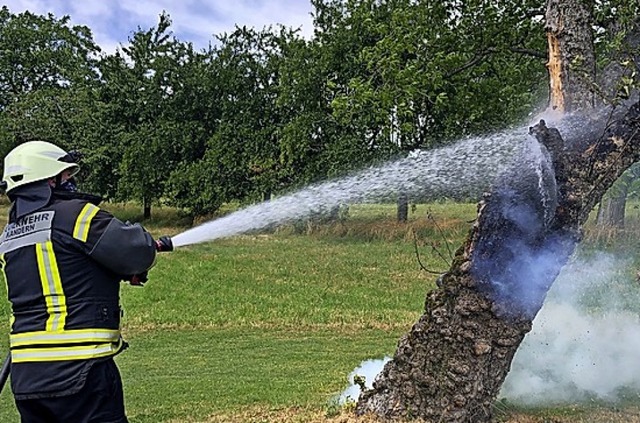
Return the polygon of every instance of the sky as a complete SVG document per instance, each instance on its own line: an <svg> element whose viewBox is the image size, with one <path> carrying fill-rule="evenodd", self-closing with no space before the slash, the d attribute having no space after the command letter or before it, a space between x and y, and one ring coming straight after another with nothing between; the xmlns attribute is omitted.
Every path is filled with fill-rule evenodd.
<svg viewBox="0 0 640 423"><path fill-rule="evenodd" d="M172 19L171 31L176 38L183 42L192 42L196 49L206 49L214 39L214 35L233 32L235 25L253 27L260 31L266 26L279 24L293 28L300 28L302 36L309 39L313 32L311 12L313 8L309 0L82 0L5 0L2 4L7 6L12 14L17 14L27 11L40 15L51 13L58 19L68 14L72 25L85 25L91 29L94 40L106 54L114 53L121 44L127 45L129 37L140 28L147 30L157 25L159 15L165 10Z"/></svg>

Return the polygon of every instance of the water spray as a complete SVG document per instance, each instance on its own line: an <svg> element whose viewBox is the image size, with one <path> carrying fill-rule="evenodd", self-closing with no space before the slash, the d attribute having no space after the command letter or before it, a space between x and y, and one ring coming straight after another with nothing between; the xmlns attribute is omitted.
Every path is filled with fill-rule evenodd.
<svg viewBox="0 0 640 423"><path fill-rule="evenodd" d="M476 199L494 183L497 177L513 166L514 158L518 157L522 165L533 168L537 167L541 159L536 140L529 135L528 127L521 127L487 136L469 138L442 148L415 151L400 159L366 169L346 177L310 186L272 200L250 206L220 218L190 229L173 237L173 246L178 247L214 240L274 227L329 212L335 208L357 203L394 202L401 192L410 198L430 200L435 198Z"/></svg>

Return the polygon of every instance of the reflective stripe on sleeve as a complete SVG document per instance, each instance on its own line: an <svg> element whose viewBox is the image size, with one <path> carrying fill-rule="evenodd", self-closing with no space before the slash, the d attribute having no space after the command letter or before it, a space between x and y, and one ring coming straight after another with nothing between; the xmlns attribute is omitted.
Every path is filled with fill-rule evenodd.
<svg viewBox="0 0 640 423"><path fill-rule="evenodd" d="M87 203L83 208L78 217L75 223L73 233L73 237L81 241L86 242L88 235L91 222L93 218L97 213L100 209L91 203Z"/></svg>
<svg viewBox="0 0 640 423"><path fill-rule="evenodd" d="M51 241L47 241L36 245L36 253L39 271L43 292L46 302L47 312L49 316L46 323L46 331L62 331L66 322L67 312L66 298L63 290L55 256L53 249L53 245Z"/></svg>
<svg viewBox="0 0 640 423"><path fill-rule="evenodd" d="M76 329L57 332L38 331L13 334L10 335L10 347L12 348L33 345L40 345L55 344L59 346L66 344L88 344L90 343L97 344L106 342L115 343L120 339L120 331L109 329Z"/></svg>
<svg viewBox="0 0 640 423"><path fill-rule="evenodd" d="M79 360L103 357L114 355L121 349L123 343L121 339L116 343L98 344L90 346L60 347L42 348L31 348L11 350L11 355L12 363L37 362L43 362L69 360Z"/></svg>

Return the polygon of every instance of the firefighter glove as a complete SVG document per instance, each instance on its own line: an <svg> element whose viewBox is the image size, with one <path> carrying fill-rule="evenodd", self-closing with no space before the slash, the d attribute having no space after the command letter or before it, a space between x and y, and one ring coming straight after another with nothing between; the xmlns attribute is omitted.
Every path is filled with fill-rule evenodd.
<svg viewBox="0 0 640 423"><path fill-rule="evenodd" d="M173 244L171 238L168 236L162 236L157 240L156 241L156 250L159 252L173 251Z"/></svg>
<svg viewBox="0 0 640 423"><path fill-rule="evenodd" d="M130 285L134 286L138 286L142 287L148 280L148 271L145 271L139 274L133 275L129 278Z"/></svg>

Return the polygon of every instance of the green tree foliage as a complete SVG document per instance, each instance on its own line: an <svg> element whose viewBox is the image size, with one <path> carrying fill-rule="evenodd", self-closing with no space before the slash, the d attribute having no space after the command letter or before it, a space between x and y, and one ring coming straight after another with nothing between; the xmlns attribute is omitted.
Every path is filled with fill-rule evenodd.
<svg viewBox="0 0 640 423"><path fill-rule="evenodd" d="M215 93L216 106L212 115L216 124L197 161L184 162L173 176L171 182L177 204L198 214L215 212L222 203L236 200L244 201L266 197L279 188L284 173L281 165L280 136L282 125L282 116L277 106L283 40L297 37L294 32L282 29L280 35L269 30L258 31L244 27L238 27L233 33L220 35L218 46L210 50L207 71L211 92Z"/></svg>
<svg viewBox="0 0 640 423"><path fill-rule="evenodd" d="M365 81L369 81L372 77L371 72L361 54L365 49L375 47L384 37L377 24L389 18L386 8L378 5L376 1L364 1L318 0L312 2L315 9L315 36L313 48L317 50L319 70L324 77L327 91L328 111L332 119L328 126L330 139L325 144L324 158L329 166L331 174L340 174L347 170L364 166L384 157L390 157L388 138L384 138L381 130L389 116L388 111L371 113L371 92L358 91Z"/></svg>
<svg viewBox="0 0 640 423"><path fill-rule="evenodd" d="M183 140L182 125L177 119L174 98L183 88L180 78L182 68L193 53L191 47L176 40L169 31L171 21L168 15L162 14L156 27L134 33L129 44L113 56L105 59L101 64L104 83L102 89L102 100L107 104L109 125L115 129L110 133L113 137L107 165L114 174L118 175L113 197L122 200L136 199L144 204L144 217L150 217L152 203L159 201L163 196L170 171L178 165L181 159L181 145Z"/></svg>
<svg viewBox="0 0 640 423"><path fill-rule="evenodd" d="M338 125L332 114L331 104L333 93L331 80L335 77L335 72L332 68L331 57L319 44L298 38L289 40L282 45L284 59L280 67L280 79L277 106L283 118L283 124L279 139L282 168L282 183L286 186L296 186L311 183L344 172L344 168L339 168L338 162L332 159L330 146L334 140L338 139Z"/></svg>
<svg viewBox="0 0 640 423"><path fill-rule="evenodd" d="M87 100L98 77L96 70L97 55L100 49L93 41L90 29L84 26L69 26L69 16L58 19L51 15L41 16L26 12L17 15L11 14L7 6L0 8L0 96L0 154L4 155L17 144L32 139L46 139L70 148L85 135L85 130L94 113L91 102Z"/></svg>
<svg viewBox="0 0 640 423"><path fill-rule="evenodd" d="M57 19L51 14L45 17L26 12L16 15L11 14L7 7L3 6L0 10L0 70L0 109L4 109L8 105L18 99L24 94L44 88L56 89L78 83L96 79L95 68L95 54L101 50L93 41L90 29L84 26L69 26L69 16Z"/></svg>
<svg viewBox="0 0 640 423"><path fill-rule="evenodd" d="M322 44L342 53L342 63L349 68L340 74L344 79L335 85L334 115L360 137L365 144L384 157L396 151L404 151L436 145L467 135L503 128L519 121L546 97L545 42L541 18L543 11L538 2L528 1L489 2L483 1L455 1L371 0L325 1L319 0L314 2L319 14L316 22Z"/></svg>
<svg viewBox="0 0 640 423"><path fill-rule="evenodd" d="M305 40L295 31L283 27L260 30L239 26L231 33L219 35L207 50L199 51L172 36L170 16L163 12L155 28L137 30L116 53L99 55L88 27L69 27L69 17L37 16L26 12L15 16L4 6L0 14L0 153L6 154L16 144L32 138L46 139L85 152L84 187L113 200L142 202L147 216L152 204L170 203L196 215L216 212L223 203L256 201L316 181L343 174L418 148L429 148L467 136L518 123L546 99L546 42L543 36L543 2L531 0L488 1L373 0L313 0L315 30L313 39ZM601 31L595 41L599 49L612 51L626 44L624 34L637 23L637 7L621 0L597 2L598 23L604 30L616 23L616 31ZM630 65L627 87L638 78Z"/></svg>

